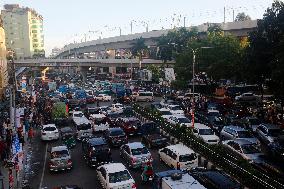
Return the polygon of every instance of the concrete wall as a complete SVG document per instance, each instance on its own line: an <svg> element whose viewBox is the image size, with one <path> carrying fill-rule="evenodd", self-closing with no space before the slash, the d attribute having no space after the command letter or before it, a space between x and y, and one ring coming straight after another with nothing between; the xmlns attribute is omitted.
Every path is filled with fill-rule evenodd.
<svg viewBox="0 0 284 189"><path fill-rule="evenodd" d="M7 64L6 55L5 37L5 33L3 27L0 26L0 98L1 98L4 91L4 88L7 86L8 82Z"/></svg>

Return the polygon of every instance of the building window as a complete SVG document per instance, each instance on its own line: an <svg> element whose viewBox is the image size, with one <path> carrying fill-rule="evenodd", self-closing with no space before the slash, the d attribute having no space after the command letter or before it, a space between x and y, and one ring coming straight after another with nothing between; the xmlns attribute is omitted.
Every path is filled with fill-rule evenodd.
<svg viewBox="0 0 284 189"><path fill-rule="evenodd" d="M33 34L33 38L37 38L37 34Z"/></svg>
<svg viewBox="0 0 284 189"><path fill-rule="evenodd" d="M37 25L32 25L32 28L37 28Z"/></svg>
<svg viewBox="0 0 284 189"><path fill-rule="evenodd" d="M38 42L38 39L33 39L33 42Z"/></svg>
<svg viewBox="0 0 284 189"><path fill-rule="evenodd" d="M37 33L37 30L32 30L32 33Z"/></svg>

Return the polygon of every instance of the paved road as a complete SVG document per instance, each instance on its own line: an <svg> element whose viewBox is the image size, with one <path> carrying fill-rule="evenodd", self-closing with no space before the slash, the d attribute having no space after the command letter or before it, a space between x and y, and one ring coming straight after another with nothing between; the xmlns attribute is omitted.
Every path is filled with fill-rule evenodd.
<svg viewBox="0 0 284 189"><path fill-rule="evenodd" d="M48 142L48 143L40 141L39 134L34 142L30 151L31 155L30 156L30 170L34 173L29 176L28 180L33 188L42 188L51 189L57 186L71 184L75 184L85 189L97 189L101 188L97 177L95 168L90 168L85 162L82 155L81 144L82 143L78 142L76 147L71 151L72 158L74 165L73 169L69 171L54 173L49 172L48 167L49 153L44 152L52 146L60 145L61 141ZM140 177L141 173L140 169L135 169L137 170L130 169L130 172L136 182L138 189L151 189L151 184L141 185L141 179ZM164 163L159 162L158 157L157 150L150 149L151 153L154 159L153 168L154 166L154 171L162 171L170 169L163 164ZM112 148L112 157L114 162L121 162L126 165L123 159L119 155L119 148ZM129 140L131 142L137 141L141 141L141 137L130 137ZM105 105L109 105L111 103L100 103L101 106ZM46 162L45 167L43 167L45 159L46 157Z"/></svg>

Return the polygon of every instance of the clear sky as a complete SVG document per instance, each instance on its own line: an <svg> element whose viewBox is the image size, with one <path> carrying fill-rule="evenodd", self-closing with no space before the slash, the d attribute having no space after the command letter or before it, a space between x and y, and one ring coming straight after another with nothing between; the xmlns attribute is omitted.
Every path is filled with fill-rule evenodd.
<svg viewBox="0 0 284 189"><path fill-rule="evenodd" d="M146 21L148 24L149 30L153 30L165 28L170 28L174 26L182 26L184 17L186 17L186 26L197 25L207 22L222 22L224 19L224 7L226 7L226 21L233 21L233 9L236 14L240 12L245 12L253 19L261 18L267 7L271 6L273 0L119 0L30 0L0 0L1 8L5 4L17 3L21 6L29 7L34 9L44 17L45 47L48 55L53 47L62 47L66 44L76 41L79 42L86 39L89 40L96 39L100 37L106 37L119 35L121 27L122 35L131 33L130 24L133 19L133 33L146 31Z"/></svg>

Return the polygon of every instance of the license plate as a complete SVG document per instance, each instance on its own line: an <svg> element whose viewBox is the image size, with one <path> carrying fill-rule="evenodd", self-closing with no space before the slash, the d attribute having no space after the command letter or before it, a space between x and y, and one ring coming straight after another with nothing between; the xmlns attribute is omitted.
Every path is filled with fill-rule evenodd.
<svg viewBox="0 0 284 189"><path fill-rule="evenodd" d="M149 181L152 181L154 179L151 177L150 176Z"/></svg>

